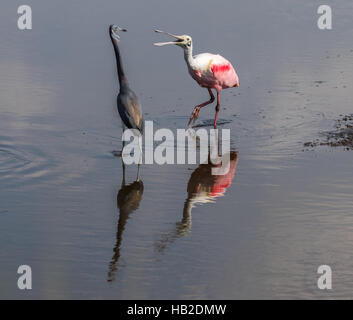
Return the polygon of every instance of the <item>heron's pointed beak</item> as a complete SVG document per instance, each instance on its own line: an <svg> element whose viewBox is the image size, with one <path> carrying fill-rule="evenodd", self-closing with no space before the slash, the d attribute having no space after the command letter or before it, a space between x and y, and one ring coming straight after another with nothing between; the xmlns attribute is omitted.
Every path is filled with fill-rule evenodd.
<svg viewBox="0 0 353 320"><path fill-rule="evenodd" d="M113 37L117 40L121 39L120 38L120 36L118 34L119 31L126 32L127 32L127 30L118 26L119 25L111 25L110 28L111 33Z"/></svg>
<svg viewBox="0 0 353 320"><path fill-rule="evenodd" d="M166 45L173 44L177 45L184 41L184 38L180 36L175 35L170 33L159 30L155 30L156 33L163 33L173 37L178 40L175 41L163 42L154 43L155 46L162 46Z"/></svg>

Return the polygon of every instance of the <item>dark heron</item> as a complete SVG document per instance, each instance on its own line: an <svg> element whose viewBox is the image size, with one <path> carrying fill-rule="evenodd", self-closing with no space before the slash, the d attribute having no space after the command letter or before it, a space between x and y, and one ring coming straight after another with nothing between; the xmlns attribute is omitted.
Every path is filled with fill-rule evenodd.
<svg viewBox="0 0 353 320"><path fill-rule="evenodd" d="M118 31L126 32L127 30L119 27L116 25L110 25L109 30L111 40L113 44L116 57L117 68L118 76L120 87L120 91L117 98L117 105L118 111L123 123L123 129L127 128L130 129L137 129L142 135L143 127L143 118L140 104L138 99L136 95L130 88L124 70L121 59L120 52L118 46L118 42L120 38L118 34Z"/></svg>

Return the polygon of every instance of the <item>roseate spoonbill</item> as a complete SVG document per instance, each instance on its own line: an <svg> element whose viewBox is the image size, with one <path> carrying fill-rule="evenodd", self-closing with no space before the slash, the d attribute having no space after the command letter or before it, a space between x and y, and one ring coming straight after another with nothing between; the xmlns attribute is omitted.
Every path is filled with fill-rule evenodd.
<svg viewBox="0 0 353 320"><path fill-rule="evenodd" d="M130 89L127 78L125 74L121 59L120 52L118 46L118 42L120 38L118 34L118 31L126 32L127 30L120 27L116 25L110 25L109 30L111 40L113 44L116 57L117 70L120 87L120 91L117 98L117 106L119 114L122 120L124 126L130 129L137 129L141 134L143 130L143 118L140 104L138 99L135 93Z"/></svg>
<svg viewBox="0 0 353 320"><path fill-rule="evenodd" d="M120 251L122 243L123 238L123 234L127 221L132 213L137 210L142 199L144 188L143 182L139 179L139 165L138 168L137 177L135 181L129 184L126 184L125 179L125 166L123 161L123 175L121 187L117 195L117 206L119 210L119 218L117 226L116 239L116 243L113 250L114 252L112 259L109 265L108 279L109 283L115 280L115 274L118 268L118 264L120 256Z"/></svg>
<svg viewBox="0 0 353 320"><path fill-rule="evenodd" d="M217 99L216 112L214 122L214 127L216 128L217 121L220 108L220 93L222 89L230 88L239 86L239 79L231 63L226 59L220 55L216 54L204 53L193 56L192 53L193 48L191 35L180 35L182 36L175 35L159 30L154 31L158 33L163 33L173 37L178 40L175 41L158 43L153 44L157 46L161 46L173 44L183 48L184 52L184 56L190 76L202 87L207 88L210 96L210 100L196 106L192 112L188 126L197 119L201 108L213 102L215 98L211 89L215 89L217 93Z"/></svg>

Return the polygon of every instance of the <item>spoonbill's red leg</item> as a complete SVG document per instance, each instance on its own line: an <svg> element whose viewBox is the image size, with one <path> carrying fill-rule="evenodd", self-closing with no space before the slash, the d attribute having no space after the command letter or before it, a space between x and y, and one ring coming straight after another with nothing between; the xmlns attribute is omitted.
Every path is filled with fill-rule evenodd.
<svg viewBox="0 0 353 320"><path fill-rule="evenodd" d="M201 104L196 106L193 111L190 118L188 125L188 127L191 123L192 122L194 123L197 119L201 108L206 106L207 105L211 103L215 100L215 98L213 94L211 89L209 88L208 87L208 91L210 95L210 100L207 101Z"/></svg>
<svg viewBox="0 0 353 320"><path fill-rule="evenodd" d="M216 130L218 115L220 108L220 93L221 92L217 91L217 104L215 109L216 111L214 122L214 127Z"/></svg>

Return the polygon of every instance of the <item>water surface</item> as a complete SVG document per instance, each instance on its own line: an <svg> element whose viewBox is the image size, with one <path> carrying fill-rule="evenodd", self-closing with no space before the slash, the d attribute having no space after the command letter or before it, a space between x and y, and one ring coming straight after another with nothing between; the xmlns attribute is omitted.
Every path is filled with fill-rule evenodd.
<svg viewBox="0 0 353 320"><path fill-rule="evenodd" d="M145 299L352 298L353 260L353 216L352 151L324 146L307 150L303 143L315 140L321 133L332 129L340 115L352 113L353 86L352 1L331 1L334 14L334 29L322 32L316 26L318 1L185 1L107 1L98 5L98 1L32 1L33 30L21 33L16 25L18 1L4 0L0 12L0 298ZM199 87L188 75L181 49L173 47L157 48L151 44L166 38L151 31L156 27L178 34L192 34L195 52L221 53L233 63L240 77L240 87L223 91L220 115L221 128L230 128L234 171L222 181L209 176L209 167L200 165L141 165L139 179L136 183L137 166L127 166L124 185L121 159L116 156L121 147L121 126L116 109L117 80L113 50L108 34L108 26L113 22L129 29L120 42L123 60L131 86L140 98L146 120L154 120L155 128L185 128L193 106L208 99L207 91ZM317 267L323 264L331 265L333 272L333 290L324 292L317 289ZM24 292L17 289L17 267L23 264L31 265L33 274L33 290ZM198 124L207 124L214 115L214 106L201 109Z"/></svg>

